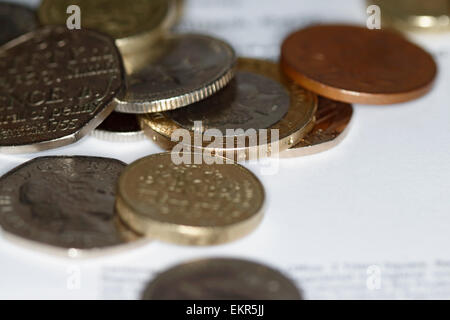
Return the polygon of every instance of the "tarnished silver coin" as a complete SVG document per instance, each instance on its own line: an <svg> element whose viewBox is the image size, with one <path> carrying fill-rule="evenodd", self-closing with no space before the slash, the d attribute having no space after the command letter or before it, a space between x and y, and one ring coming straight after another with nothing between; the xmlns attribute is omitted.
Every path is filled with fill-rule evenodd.
<svg viewBox="0 0 450 320"><path fill-rule="evenodd" d="M23 6L10 3L0 3L0 46L11 40L19 36L34 30L38 27L38 23L37 18L35 12L28 8Z"/></svg>
<svg viewBox="0 0 450 320"><path fill-rule="evenodd" d="M259 74L243 71L238 71L233 79L228 86L214 95L214 96L190 106L176 110L166 112L165 115L179 126L188 130L194 130L195 121L201 121L202 125L202 131L209 129L219 129L225 137L228 129L234 130L239 129L247 130L252 128L254 129L269 128L273 125L281 120L286 114L290 105L290 93L281 83Z"/></svg>
<svg viewBox="0 0 450 320"><path fill-rule="evenodd" d="M48 245L65 248L88 249L99 248L117 245L126 241L116 226L114 205L117 179L126 165L118 160L106 158L79 156L53 156L51 157L38 157L17 167L0 178L0 225L3 231L16 236Z"/></svg>
<svg viewBox="0 0 450 320"><path fill-rule="evenodd" d="M119 142L132 142L141 140L145 138L145 135L140 126L136 115L116 112L112 112L91 134L93 136L99 139L108 141Z"/></svg>
<svg viewBox="0 0 450 320"><path fill-rule="evenodd" d="M16 153L23 152L33 152L63 146L74 142L90 132L106 118L113 110L112 100L124 87L124 74L121 58L113 41L108 37L86 29L69 31L65 26L49 26L19 37L0 48L0 152Z"/></svg>
<svg viewBox="0 0 450 320"><path fill-rule="evenodd" d="M297 300L302 299L302 295L293 282L278 271L263 265L245 260L224 258L215 258L195 261L175 266L159 275L148 284L142 295L142 299L147 300Z"/></svg>
<svg viewBox="0 0 450 320"><path fill-rule="evenodd" d="M226 85L233 77L233 70L236 58L234 50L227 43L211 37L202 35L187 34L185 35L173 35L168 37L161 43L148 49L144 52L136 52L134 56L126 56L127 65L131 65L132 60L139 60L138 67L132 70L127 70L127 90L125 96L115 98L116 111L127 113L146 113L173 110L202 100L212 95Z"/></svg>

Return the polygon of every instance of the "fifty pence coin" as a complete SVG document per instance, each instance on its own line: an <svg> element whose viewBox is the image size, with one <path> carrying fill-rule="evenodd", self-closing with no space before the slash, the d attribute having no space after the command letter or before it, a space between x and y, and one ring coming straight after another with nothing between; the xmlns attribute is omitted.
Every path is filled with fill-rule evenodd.
<svg viewBox="0 0 450 320"><path fill-rule="evenodd" d="M197 149L209 151L238 160L242 160L252 158L251 153L261 156L270 156L278 150L282 151L296 144L306 134L312 129L317 105L317 99L316 95L284 79L280 73L277 64L262 60L240 58L238 62L236 75L229 85L213 96L205 100L184 108L158 114L149 114L140 116L141 126L146 134L158 144L164 148L171 148L179 142L171 140L176 129L184 129L190 133L189 141L181 141ZM261 129L267 130L267 139L263 140L258 134ZM196 143L197 134L202 134L200 144ZM272 138L273 130L277 130L278 138ZM254 134L256 139L249 138L250 133ZM200 128L195 128L195 124L201 124ZM212 138L215 143L211 145Z"/></svg>
<svg viewBox="0 0 450 320"><path fill-rule="evenodd" d="M345 137L349 130L351 119L352 119L353 109L352 105L345 103L332 100L318 96L318 108L315 116L316 120L314 127L301 141L292 147L280 153L280 157L296 157L314 154L325 151L339 144Z"/></svg>
<svg viewBox="0 0 450 320"><path fill-rule="evenodd" d="M134 70L127 70L127 90L125 96L115 98L116 111L127 113L144 113L157 112L175 109L200 101L212 95L225 86L234 77L233 68L235 64L235 52L226 42L204 35L184 34L186 35L173 35L166 38L160 44L156 45L144 52L136 52L135 56L127 56L126 59L143 59Z"/></svg>
<svg viewBox="0 0 450 320"><path fill-rule="evenodd" d="M142 300L298 300L302 299L302 295L294 282L278 271L264 265L246 260L226 258L213 258L193 261L175 266L159 274L147 285L142 294Z"/></svg>
<svg viewBox="0 0 450 320"><path fill-rule="evenodd" d="M437 73L437 66L431 55L421 48L405 39L399 34L384 30L370 30L364 27L341 25L319 25L309 27L298 31L292 34L284 41L281 51L281 67L285 74L300 85L320 95L336 100L351 103L374 104L390 104L403 102L417 98L428 92L431 88Z"/></svg>
<svg viewBox="0 0 450 320"><path fill-rule="evenodd" d="M132 114L128 114L115 112L113 112L90 134L99 139L108 141L121 142L132 142L141 140L146 137L141 129L136 115Z"/></svg>
<svg viewBox="0 0 450 320"><path fill-rule="evenodd" d="M126 166L123 162L114 159L82 156L53 156L49 157L38 157L15 168L0 178L0 225L4 235L14 239L21 239L28 240L27 244L39 243L42 249L55 247L71 249L97 249L117 246L125 242L131 230L122 226L117 229L114 205L117 179ZM125 236L123 230L127 230Z"/></svg>
<svg viewBox="0 0 450 320"><path fill-rule="evenodd" d="M264 200L265 196L263 187L258 179L249 171L240 165L232 163L223 164L225 159L204 155L202 164L185 164L194 162L193 154L183 154L183 158L187 156L187 161L176 164L171 153L162 153L153 155L140 159L128 166L119 179L116 207L117 212L125 223L138 233L157 239L174 243L192 245L210 245L228 242L240 238L252 231L262 220Z"/></svg>
<svg viewBox="0 0 450 320"><path fill-rule="evenodd" d="M115 0L42 0L38 13L41 23L45 25L66 25L69 15L67 12L69 6L77 5L80 9L81 19L81 28L86 28L99 31L108 35L115 39L116 44L122 54L126 54L147 46L149 44L157 42L176 21L176 4L174 0L135 0L131 1Z"/></svg>
<svg viewBox="0 0 450 320"><path fill-rule="evenodd" d="M19 36L29 32L35 30L38 26L37 18L34 11L26 7L19 5L8 3L0 3L0 46L7 42Z"/></svg>
<svg viewBox="0 0 450 320"><path fill-rule="evenodd" d="M112 40L107 37L92 31L84 30L69 31L64 26L50 26L31 32L12 41L0 48L0 152L11 153L22 153L39 151L71 144L90 132L104 120L113 110L112 100L124 87L124 74L120 56Z"/></svg>

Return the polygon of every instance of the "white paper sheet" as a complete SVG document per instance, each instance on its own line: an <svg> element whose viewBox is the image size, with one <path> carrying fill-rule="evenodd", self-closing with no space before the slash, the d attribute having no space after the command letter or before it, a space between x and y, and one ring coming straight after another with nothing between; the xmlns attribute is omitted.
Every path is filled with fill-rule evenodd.
<svg viewBox="0 0 450 320"><path fill-rule="evenodd" d="M191 259L221 256L239 257L266 263L283 271L297 282L308 299L450 298L450 163L450 34L434 36L415 36L414 39L429 49L435 56L439 66L439 73L434 90L421 99L396 106L364 106L356 105L351 130L341 145L327 152L299 159L280 159L277 175L263 174L258 163L244 164L262 179L267 192L267 211L262 224L250 235L241 240L225 245L200 248L170 245L154 241L146 246L105 257L84 260L56 258L0 238L0 298L37 298L78 299L116 298L137 299L146 281L167 267ZM342 21L363 24L367 18L364 1L298 0L187 0L184 18L177 30L181 32L204 32L227 39L241 55L277 59L279 46L285 34L309 23ZM0 174L35 156L81 154L113 157L128 162L161 150L149 141L130 144L108 143L89 137L71 146L39 153L15 156L0 155ZM39 1L23 1L34 4Z"/></svg>

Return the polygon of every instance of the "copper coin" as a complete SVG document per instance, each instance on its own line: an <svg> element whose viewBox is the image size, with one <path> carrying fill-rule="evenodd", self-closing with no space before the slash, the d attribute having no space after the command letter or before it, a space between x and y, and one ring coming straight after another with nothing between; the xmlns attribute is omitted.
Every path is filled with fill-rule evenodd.
<svg viewBox="0 0 450 320"><path fill-rule="evenodd" d="M318 103L318 108L315 116L316 120L315 125L311 131L297 144L281 153L280 152L280 157L296 157L314 154L325 151L339 144L345 137L349 128L353 113L353 108L351 104L344 103L319 96Z"/></svg>
<svg viewBox="0 0 450 320"><path fill-rule="evenodd" d="M37 18L34 11L26 7L19 5L8 3L0 3L0 45L1 45L21 35L34 30L38 27L38 23Z"/></svg>
<svg viewBox="0 0 450 320"><path fill-rule="evenodd" d="M121 58L112 39L106 36L86 29L70 31L64 26L48 26L29 33L9 42L0 48L0 151L9 153L32 152L53 148L73 143L91 131L105 119L113 110L112 100L122 90L125 83Z"/></svg>
<svg viewBox="0 0 450 320"><path fill-rule="evenodd" d="M287 76L302 86L328 98L351 103L374 104L389 104L403 102L417 98L428 92L431 88L437 72L437 67L431 55L416 45L408 41L400 35L386 30L370 30L362 27L341 25L320 25L306 28L292 34L283 42L281 56L281 65L284 72Z"/></svg>

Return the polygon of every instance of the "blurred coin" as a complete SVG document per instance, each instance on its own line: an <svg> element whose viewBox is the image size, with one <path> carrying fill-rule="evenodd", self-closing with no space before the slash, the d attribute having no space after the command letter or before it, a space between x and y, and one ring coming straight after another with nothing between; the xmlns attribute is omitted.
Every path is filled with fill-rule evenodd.
<svg viewBox="0 0 450 320"><path fill-rule="evenodd" d="M17 167L0 178L0 225L3 231L26 239L53 246L65 248L88 249L99 248L118 245L124 242L119 231L114 224L114 204L117 180L126 165L120 161L113 159L94 157L77 156L63 157L54 156L36 158Z"/></svg>
<svg viewBox="0 0 450 320"><path fill-rule="evenodd" d="M10 3L0 3L0 46L7 42L21 35L34 30L38 27L38 23L36 17L35 12L28 8L23 6Z"/></svg>
<svg viewBox="0 0 450 320"><path fill-rule="evenodd" d="M288 77L310 90L328 98L349 103L378 104L390 104L408 101L419 97L430 91L436 75L437 67L431 55L416 45L408 41L398 34L383 30L371 30L361 27L341 25L319 25L306 28L291 34L282 44L281 63L282 69Z"/></svg>
<svg viewBox="0 0 450 320"><path fill-rule="evenodd" d="M188 34L189 35L172 35L159 44L143 52L138 51L133 55L125 57L128 70L127 89L126 96L115 99L116 111L128 113L144 113L170 110L185 106L204 99L212 95L226 85L233 78L233 69L235 62L235 54L233 50L227 43L208 36ZM134 66L133 59L139 60Z"/></svg>
<svg viewBox="0 0 450 320"><path fill-rule="evenodd" d="M347 134L350 122L352 118L353 110L352 105L332 100L319 96L318 103L318 108L315 116L316 120L315 125L311 132L306 135L299 143L281 153L280 152L280 157L296 157L318 153L329 149L335 146L341 142Z"/></svg>
<svg viewBox="0 0 450 320"><path fill-rule="evenodd" d="M175 266L161 273L148 284L142 295L142 300L301 300L302 296L293 281L288 278L278 271L261 264L245 260L225 258L214 258L194 261Z"/></svg>
<svg viewBox="0 0 450 320"><path fill-rule="evenodd" d="M138 120L136 115L132 114L128 114L113 112L90 134L99 139L108 141L121 142L130 142L142 140L145 136L139 125Z"/></svg>
<svg viewBox="0 0 450 320"><path fill-rule="evenodd" d="M236 160L242 160L250 158L251 153L270 155L277 150L273 146L277 144L280 151L284 150L296 144L307 133L312 129L314 116L317 106L317 98L314 94L288 82L281 75L277 64L263 60L251 59L239 59L236 77L228 86L210 98L187 107L172 111L159 114L149 114L140 116L140 123L145 133L163 148L172 148L177 142L171 142L171 137L177 129L186 129L191 136L189 144L195 148L218 153ZM220 145L210 146L210 139L199 145L194 144L195 135L199 133L208 136L208 129L220 130L222 137L215 137L215 141ZM263 140L258 137L258 141L247 140L245 132L235 132L236 128L255 133L261 129L269 129L267 133L267 140ZM272 141L272 130L279 130L278 140ZM201 121L202 127L197 129L194 127L195 121ZM263 148L267 148L265 152L260 152Z"/></svg>
<svg viewBox="0 0 450 320"><path fill-rule="evenodd" d="M421 0L397 0L393 1L383 0L372 0L367 1L368 5L379 5L381 12L382 28L391 27L403 31L431 31L435 32L450 31L450 0L429 0L425 1Z"/></svg>
<svg viewBox="0 0 450 320"><path fill-rule="evenodd" d="M71 144L90 132L106 118L113 110L112 100L123 88L124 83L121 59L116 47L111 39L95 32L86 30L68 31L64 26L49 26L27 34L1 47L0 56L0 151L9 153L34 152Z"/></svg>
<svg viewBox="0 0 450 320"><path fill-rule="evenodd" d="M175 164L170 153L161 153L152 155L138 160L127 167L119 179L116 210L126 224L139 233L161 240L179 244L198 245L210 245L232 241L249 233L260 223L263 213L262 209L265 197L263 187L257 178L248 170L238 164L219 164L214 162L219 160L223 163L225 159L204 155L202 164ZM189 158L189 163L193 163L193 154L183 154Z"/></svg>
<svg viewBox="0 0 450 320"><path fill-rule="evenodd" d="M115 0L42 0L39 10L39 16L41 23L45 25L53 24L65 25L68 18L67 8L72 5L76 5L80 7L81 15L81 27L100 31L111 36L116 40L116 44L123 55L124 54L135 51L150 43L154 43L161 38L168 29L175 23L176 17L176 3L172 0L135 0L131 1Z"/></svg>

